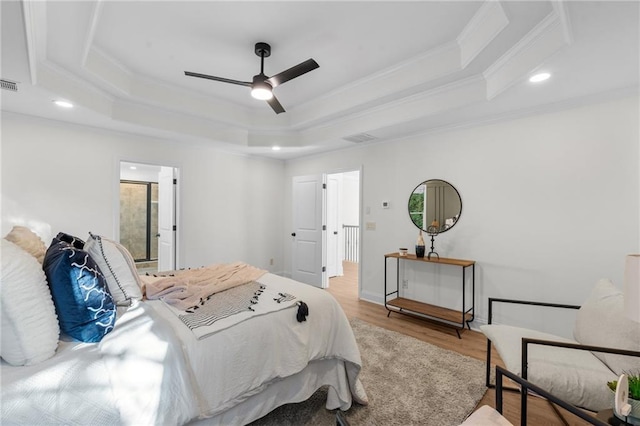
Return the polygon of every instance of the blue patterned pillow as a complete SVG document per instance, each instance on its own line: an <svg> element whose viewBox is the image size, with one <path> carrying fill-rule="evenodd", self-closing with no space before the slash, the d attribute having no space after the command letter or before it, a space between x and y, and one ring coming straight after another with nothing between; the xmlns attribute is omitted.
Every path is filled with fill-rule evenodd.
<svg viewBox="0 0 640 426"><path fill-rule="evenodd" d="M72 241L62 241L60 233L52 242L45 255L43 266L51 292L62 332L82 342L98 342L113 329L116 317L116 307L106 285L103 275L94 261L86 251L82 250L82 244Z"/></svg>

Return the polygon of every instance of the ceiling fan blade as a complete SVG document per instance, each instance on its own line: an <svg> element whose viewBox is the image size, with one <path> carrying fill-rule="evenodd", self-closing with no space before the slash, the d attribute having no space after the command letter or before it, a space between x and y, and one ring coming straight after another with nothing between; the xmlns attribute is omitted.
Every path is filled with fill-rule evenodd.
<svg viewBox="0 0 640 426"><path fill-rule="evenodd" d="M247 82L235 80L219 77L203 74L185 71L185 75L188 76L201 78L228 83L245 86L249 87L253 86L251 82Z"/></svg>
<svg viewBox="0 0 640 426"><path fill-rule="evenodd" d="M283 107L274 95L272 98L266 101L272 108L276 113L277 114L279 114L285 112L285 111Z"/></svg>
<svg viewBox="0 0 640 426"><path fill-rule="evenodd" d="M309 59L286 70L268 78L266 81L270 83L274 88L279 85L284 83L294 78L298 77L319 67L318 63L314 59Z"/></svg>

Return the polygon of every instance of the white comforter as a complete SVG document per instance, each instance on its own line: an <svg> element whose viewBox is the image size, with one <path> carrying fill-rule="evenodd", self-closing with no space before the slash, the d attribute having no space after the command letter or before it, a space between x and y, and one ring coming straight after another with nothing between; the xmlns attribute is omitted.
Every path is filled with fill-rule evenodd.
<svg viewBox="0 0 640 426"><path fill-rule="evenodd" d="M33 366L13 367L3 362L1 368L2 424L33 425L37 424L102 425L130 424L134 425L165 424L183 424L193 417L198 409L179 342L170 328L161 320L150 306L140 303L123 314L117 321L115 329L98 344L71 342L60 342L56 355L45 362Z"/></svg>
<svg viewBox="0 0 640 426"><path fill-rule="evenodd" d="M61 343L57 355L41 364L30 367L12 367L2 363L2 424L183 424L191 419L215 416L259 393L273 383L299 372L315 360L339 359L343 361L351 395L332 391L326 408L350 408L352 394L356 401L366 403L366 396L358 379L361 363L360 355L350 326L342 310L333 297L324 291L271 274L267 274L258 281L270 286L277 286L285 292L293 294L309 306L307 322L296 322L296 306L252 318L200 340L160 301L144 302L129 310L119 318L115 329L99 344Z"/></svg>

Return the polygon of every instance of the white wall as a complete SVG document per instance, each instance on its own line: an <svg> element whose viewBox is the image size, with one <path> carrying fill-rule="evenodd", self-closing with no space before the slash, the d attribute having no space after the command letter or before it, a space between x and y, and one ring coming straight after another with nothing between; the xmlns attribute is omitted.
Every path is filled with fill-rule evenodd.
<svg viewBox="0 0 640 426"><path fill-rule="evenodd" d="M135 163L123 162L120 163L120 180L127 180L145 182L159 182L159 174L161 169L161 165L154 165ZM133 169L130 167L136 167Z"/></svg>
<svg viewBox="0 0 640 426"><path fill-rule="evenodd" d="M418 233L406 211L407 198L417 184L427 179L443 179L453 184L461 194L463 206L460 221L451 231L437 237L435 245L441 256L476 260L476 320L486 322L487 297L520 298L582 304L598 278L608 277L621 289L625 254L640 251L639 113L638 98L634 97L491 124L365 146L286 162L286 203L290 206L292 176L363 167L363 223L376 222L376 231L362 230L362 297L380 303L383 299L384 254L397 251L398 247L413 247ZM543 329L567 334L556 322L558 317L546 314L536 317L520 312ZM433 295L436 303L449 304L451 288L440 285ZM432 272L420 270L406 274L418 294L422 278ZM285 242L285 268L290 271L291 247ZM285 211L285 229L291 229L291 210L289 206ZM392 208L384 210L380 205L383 200L389 200ZM441 269L446 278L460 279L451 272Z"/></svg>
<svg viewBox="0 0 640 426"><path fill-rule="evenodd" d="M359 195L360 185L359 172L347 172L343 174L343 183L342 200L341 200L343 208L343 223L347 225L359 225L360 214L359 209Z"/></svg>
<svg viewBox="0 0 640 426"><path fill-rule="evenodd" d="M3 112L1 133L2 217L1 231L4 236L14 224L25 224L37 230L47 244L60 230L86 239L89 231L113 238L118 205L119 160L175 166L180 168L180 252L179 265L185 267L199 266L212 263L241 260L275 272L282 272L283 223L282 216L284 201L281 189L284 185L283 162L232 154L205 147L134 136ZM273 257L274 265L268 264Z"/></svg>
<svg viewBox="0 0 640 426"><path fill-rule="evenodd" d="M464 202L460 221L453 230L437 237L436 249L442 256L476 260L476 318L485 321L487 296L539 299L581 304L597 279L608 276L621 288L625 254L640 251L640 147L638 98L628 98L499 123L371 145L286 162L240 156L205 147L127 135L3 112L1 136L2 235L6 234L14 223L34 227L47 241L60 230L83 237L90 231L112 236L117 212L118 166L119 160L170 165L181 168L181 266L197 266L217 261L243 260L278 273L291 271L291 243L287 236L291 229L291 182L292 176L362 169L362 296L382 303L384 255L402 246L413 247L417 233L406 212L407 197L418 182L437 177L456 185ZM435 303L449 303L455 295L447 285L456 275L443 270L443 277L434 290ZM424 277L433 277L430 270L408 271L409 291L422 298ZM557 328L555 315L540 315L536 320L552 331ZM376 231L364 231L364 222L376 222ZM390 201L391 208L382 210L381 201Z"/></svg>

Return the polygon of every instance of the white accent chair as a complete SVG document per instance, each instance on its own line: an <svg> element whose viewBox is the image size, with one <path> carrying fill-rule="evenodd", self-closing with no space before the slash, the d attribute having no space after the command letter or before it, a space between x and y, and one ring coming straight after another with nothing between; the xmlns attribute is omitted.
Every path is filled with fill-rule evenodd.
<svg viewBox="0 0 640 426"><path fill-rule="evenodd" d="M479 327L487 337L487 369L486 384L490 388L491 346L495 347L508 370L553 394L573 405L595 412L613 407L613 396L605 383L617 379L621 373L640 373L640 324L625 317L623 313L623 294L608 280L599 280L588 300L581 306L539 302L489 298L489 324ZM574 340L524 328L492 323L493 304L504 303L574 309L578 309L573 332Z"/></svg>
<svg viewBox="0 0 640 426"><path fill-rule="evenodd" d="M514 426L503 415L503 376L520 385L521 400L520 409L520 422L521 426L527 425L527 397L530 392L534 392L538 396L542 397L554 404L565 409L570 413L584 420L588 423L598 426L606 426L607 424L584 411L560 399L541 388L540 388L499 366L496 366L496 408L484 405L470 415L460 426Z"/></svg>

